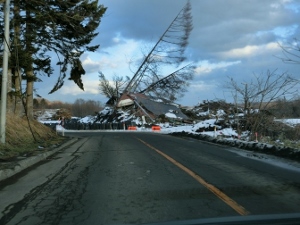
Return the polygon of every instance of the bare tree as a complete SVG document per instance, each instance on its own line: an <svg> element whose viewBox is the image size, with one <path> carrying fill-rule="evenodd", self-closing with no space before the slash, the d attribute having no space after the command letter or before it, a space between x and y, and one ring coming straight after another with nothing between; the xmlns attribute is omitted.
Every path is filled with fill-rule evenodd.
<svg viewBox="0 0 300 225"><path fill-rule="evenodd" d="M250 129L251 133L262 131L268 122L270 122L267 118L274 119L270 117L270 109L273 103L284 96L293 96L297 91L295 87L299 82L299 80L294 78L290 75L286 73L277 74L275 69L275 71L267 71L267 74L254 75L255 79L247 83L237 83L232 77L228 83L227 81L226 87L232 91L232 92L237 94L237 97L243 105L244 109L245 117L245 129Z"/></svg>
<svg viewBox="0 0 300 225"><path fill-rule="evenodd" d="M300 40L296 38L295 37L294 41L285 45L279 44L280 48L281 47L283 54L283 56L279 57L283 62L295 64L300 64Z"/></svg>
<svg viewBox="0 0 300 225"><path fill-rule="evenodd" d="M80 99L76 99L74 103L73 103L71 107L71 111L73 116L83 117L89 115L93 115L98 112L103 108L100 102L99 101L89 100Z"/></svg>
<svg viewBox="0 0 300 225"><path fill-rule="evenodd" d="M125 85L128 84L128 83L130 79L128 76L124 77L119 76L115 75L113 76L113 80L110 82L105 76L102 72L99 72L99 78L100 82L99 86L100 92L108 98L109 98L112 104L116 102L118 99L120 95L124 90Z"/></svg>

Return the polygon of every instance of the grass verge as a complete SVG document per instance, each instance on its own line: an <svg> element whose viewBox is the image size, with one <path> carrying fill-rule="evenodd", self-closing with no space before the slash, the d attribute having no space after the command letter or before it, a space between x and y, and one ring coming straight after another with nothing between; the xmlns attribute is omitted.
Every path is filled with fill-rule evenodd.
<svg viewBox="0 0 300 225"><path fill-rule="evenodd" d="M0 144L0 161L8 161L15 158L19 156L26 156L36 154L42 151L45 151L52 147L53 147L62 143L67 139L63 137L58 135L57 135L55 131L48 127L34 120L30 120L30 126L29 125L27 119L14 116L15 115L7 115L6 122L6 144ZM31 125L32 133L30 129Z"/></svg>

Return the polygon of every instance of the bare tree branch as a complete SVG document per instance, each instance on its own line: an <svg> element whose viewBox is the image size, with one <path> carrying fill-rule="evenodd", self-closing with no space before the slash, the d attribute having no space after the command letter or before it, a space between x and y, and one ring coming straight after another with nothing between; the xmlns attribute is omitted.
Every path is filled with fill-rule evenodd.
<svg viewBox="0 0 300 225"><path fill-rule="evenodd" d="M293 42L289 43L285 46L279 44L280 48L282 49L283 55L282 57L277 57L280 59L284 62L286 63L299 64L300 64L300 42L299 40L295 38Z"/></svg>
<svg viewBox="0 0 300 225"><path fill-rule="evenodd" d="M232 77L225 87L240 95L240 101L244 103L244 113L246 113L246 121L245 128L251 128L252 133L261 130L264 123L268 115L261 112L267 112L271 105L271 104L280 99L284 96L292 96L298 91L295 87L299 84L299 80L294 78L290 75L286 73L282 73L278 74L275 69L275 71L267 71L266 74L255 75L255 80L247 83L242 83L238 84ZM258 114L252 113L250 112L256 108L260 113Z"/></svg>
<svg viewBox="0 0 300 225"><path fill-rule="evenodd" d="M115 102L119 97L120 95L123 91L124 86L129 82L129 77L123 77L115 75L113 78L113 81L109 82L106 78L104 74L101 72L99 72L99 81L100 79L99 89L102 94L111 99L113 97Z"/></svg>

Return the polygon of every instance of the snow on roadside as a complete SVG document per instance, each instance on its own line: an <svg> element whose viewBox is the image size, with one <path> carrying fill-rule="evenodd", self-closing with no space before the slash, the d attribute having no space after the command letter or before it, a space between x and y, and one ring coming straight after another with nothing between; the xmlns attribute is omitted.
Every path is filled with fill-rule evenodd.
<svg viewBox="0 0 300 225"><path fill-rule="evenodd" d="M242 149L236 150L238 149L236 149L231 148L226 150L230 150L228 151L233 152L243 157L251 158L251 159L259 161L273 165L279 167L286 169L295 171L300 172L300 163L295 161L279 157L273 155L269 155L261 153L258 153Z"/></svg>
<svg viewBox="0 0 300 225"><path fill-rule="evenodd" d="M65 131L66 129L60 125L56 125L56 131Z"/></svg>
<svg viewBox="0 0 300 225"><path fill-rule="evenodd" d="M276 119L273 121L281 122L292 127L296 127L295 126L300 124L300 119L294 119L290 118L292 119Z"/></svg>
<svg viewBox="0 0 300 225"><path fill-rule="evenodd" d="M162 131L169 134L176 133L180 136L186 136L194 138L219 144L230 146L229 148L224 149L234 152L240 156L249 158L254 160L258 160L265 163L271 164L275 166L295 171L300 172L300 162L295 160L293 156L299 157L299 150L286 148L287 149L279 149L272 145L266 143L246 141L235 138L233 138L238 136L235 130L228 128L223 129L214 131L195 132L193 127L207 126L207 123L201 123L194 126L183 126L177 127L163 128ZM218 138L219 135L223 138ZM262 152L268 153L266 154Z"/></svg>
<svg viewBox="0 0 300 225"><path fill-rule="evenodd" d="M47 124L58 124L62 121L56 120L42 120L44 121L39 121L40 123Z"/></svg>
<svg viewBox="0 0 300 225"><path fill-rule="evenodd" d="M222 127L217 125L215 125L216 119L208 119L210 120L205 120L200 122L193 125L185 125L173 127L168 126L160 125L162 127L162 131L165 133L182 132L184 132L196 134L206 135L214 137L220 136L229 137L237 137L238 135L236 131L231 128L226 128L222 129ZM210 131L196 132L203 128L203 129L212 128L212 129L216 128L215 131Z"/></svg>

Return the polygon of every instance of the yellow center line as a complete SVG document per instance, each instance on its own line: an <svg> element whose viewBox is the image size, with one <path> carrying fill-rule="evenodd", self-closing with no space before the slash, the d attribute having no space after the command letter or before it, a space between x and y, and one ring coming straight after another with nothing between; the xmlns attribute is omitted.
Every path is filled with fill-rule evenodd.
<svg viewBox="0 0 300 225"><path fill-rule="evenodd" d="M202 178L197 174L166 154L144 141L138 138L137 137L138 140L164 157L178 167L194 178L196 180L204 186L210 191L223 201L238 213L241 215L248 215L251 213L250 212L236 202L216 187L211 184L208 183Z"/></svg>

